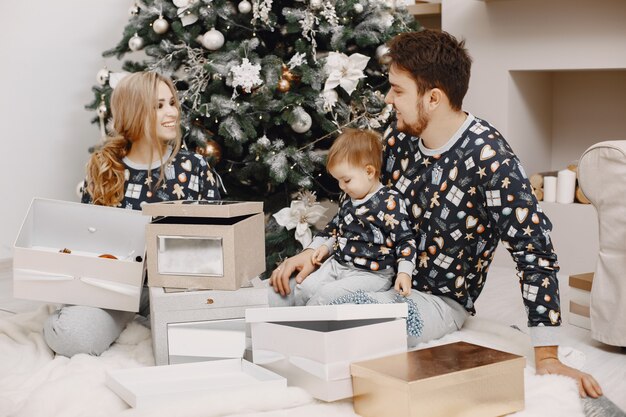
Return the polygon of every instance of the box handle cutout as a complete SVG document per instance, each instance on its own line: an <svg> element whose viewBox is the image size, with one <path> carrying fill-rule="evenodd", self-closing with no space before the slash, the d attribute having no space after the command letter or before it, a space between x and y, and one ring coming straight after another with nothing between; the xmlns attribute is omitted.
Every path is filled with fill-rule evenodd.
<svg viewBox="0 0 626 417"><path fill-rule="evenodd" d="M140 288L132 286L126 284L116 283L99 279L87 277L79 277L80 281L86 284L90 285L114 292L125 295L133 297L138 297L140 294Z"/></svg>

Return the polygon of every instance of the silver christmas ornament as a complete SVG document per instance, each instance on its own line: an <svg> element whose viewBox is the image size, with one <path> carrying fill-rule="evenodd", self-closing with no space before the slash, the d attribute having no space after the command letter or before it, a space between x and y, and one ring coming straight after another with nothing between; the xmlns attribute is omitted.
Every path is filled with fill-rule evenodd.
<svg viewBox="0 0 626 417"><path fill-rule="evenodd" d="M108 82L110 74L109 70L107 68L103 68L97 72L97 74L96 78L99 85L104 86Z"/></svg>
<svg viewBox="0 0 626 417"><path fill-rule="evenodd" d="M216 29L212 28L212 29L205 33L202 38L202 45L206 48L210 50L216 50L222 47L224 43L224 38L223 34Z"/></svg>
<svg viewBox="0 0 626 417"><path fill-rule="evenodd" d="M137 51L143 48L144 44L144 40L136 33L129 39L128 43L129 49L132 51Z"/></svg>
<svg viewBox="0 0 626 417"><path fill-rule="evenodd" d="M388 46L384 44L383 44L376 48L376 56L380 64L385 65L390 63L391 62L391 58L389 55L390 50Z"/></svg>
<svg viewBox="0 0 626 417"><path fill-rule="evenodd" d="M304 133L308 131L311 127L312 125L312 120L311 116L307 113L303 111L301 115L302 117L298 120L297 120L290 125L293 130L297 133Z"/></svg>
<svg viewBox="0 0 626 417"><path fill-rule="evenodd" d="M152 25L152 27L155 33L159 34L163 34L167 32L169 28L169 24L167 20L162 17L164 16L159 16L159 18L154 21Z"/></svg>
<svg viewBox="0 0 626 417"><path fill-rule="evenodd" d="M130 7L128 11L130 17L131 16L136 16L139 14L140 10L139 6L136 4L134 4L134 5Z"/></svg>
<svg viewBox="0 0 626 417"><path fill-rule="evenodd" d="M242 0L238 5L238 9L240 13L245 14L250 13L252 9L252 7L251 3L247 0Z"/></svg>
<svg viewBox="0 0 626 417"><path fill-rule="evenodd" d="M314 9L318 9L322 7L323 3L323 0L311 0L310 2L310 6Z"/></svg>
<svg viewBox="0 0 626 417"><path fill-rule="evenodd" d="M354 5L354 9L356 13L362 13L364 9L363 5L359 3L357 3Z"/></svg>

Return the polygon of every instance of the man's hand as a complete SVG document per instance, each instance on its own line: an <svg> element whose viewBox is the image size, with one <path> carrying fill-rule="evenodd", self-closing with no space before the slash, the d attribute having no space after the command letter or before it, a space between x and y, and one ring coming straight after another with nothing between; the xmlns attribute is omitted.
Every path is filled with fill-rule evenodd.
<svg viewBox="0 0 626 417"><path fill-rule="evenodd" d="M406 297L410 295L411 291L411 278L407 273L399 272L396 278L394 289L400 294Z"/></svg>
<svg viewBox="0 0 626 417"><path fill-rule="evenodd" d="M322 245L314 251L314 252L311 256L311 263L316 266L317 266L321 265L322 261L327 258L330 252L327 246L326 245Z"/></svg>
<svg viewBox="0 0 626 417"><path fill-rule="evenodd" d="M535 366L537 375L550 374L555 374L567 376L576 380L578 387L580 396L585 397L589 396L596 398L602 395L602 390L599 384L592 375L588 374L565 365L558 359L558 346L543 346L541 347L535 347Z"/></svg>
<svg viewBox="0 0 626 417"><path fill-rule="evenodd" d="M306 249L301 252L287 259L276 268L272 273L269 280L274 290L284 296L290 294L291 290L289 284L289 280L294 272L299 271L295 279L297 283L301 283L308 275L317 268L310 262L312 249Z"/></svg>

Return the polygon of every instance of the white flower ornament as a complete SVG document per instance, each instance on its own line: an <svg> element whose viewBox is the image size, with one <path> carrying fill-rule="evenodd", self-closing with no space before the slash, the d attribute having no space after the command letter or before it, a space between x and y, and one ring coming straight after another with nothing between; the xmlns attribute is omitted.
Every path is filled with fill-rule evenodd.
<svg viewBox="0 0 626 417"><path fill-rule="evenodd" d="M332 52L327 57L324 69L328 76L324 89L330 90L340 86L350 95L356 88L360 79L365 77L364 70L370 58L361 54L357 53L348 56L342 53Z"/></svg>
<svg viewBox="0 0 626 417"><path fill-rule="evenodd" d="M310 226L316 223L323 215L327 209L323 207L318 203L311 204L307 204L303 201L299 200L293 200L290 206L282 209L273 215L278 224L289 230L295 229L295 237L297 241L301 243L304 249L312 242L312 234Z"/></svg>
<svg viewBox="0 0 626 417"><path fill-rule="evenodd" d="M189 7L198 0L173 0L174 5L178 7L177 14L180 18L183 26L187 26L193 24L198 20L198 16L188 11Z"/></svg>

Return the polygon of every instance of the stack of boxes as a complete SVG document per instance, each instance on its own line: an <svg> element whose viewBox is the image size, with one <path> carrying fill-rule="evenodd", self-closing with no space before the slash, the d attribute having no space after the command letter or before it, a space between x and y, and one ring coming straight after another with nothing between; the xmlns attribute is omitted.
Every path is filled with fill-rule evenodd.
<svg viewBox="0 0 626 417"><path fill-rule="evenodd" d="M591 291L594 277L594 273L581 273L583 274L569 275L569 313L568 320L570 324L586 329L591 329L590 307Z"/></svg>
<svg viewBox="0 0 626 417"><path fill-rule="evenodd" d="M204 360L231 358L242 358L247 345L244 316L246 308L267 306L267 288L253 288L250 281L265 270L263 205L259 202L184 201L148 204L143 207L143 214L151 217L152 221L146 228L146 238L152 336L156 365L162 365Z"/></svg>
<svg viewBox="0 0 626 417"><path fill-rule="evenodd" d="M405 303L394 304L342 305L295 307L278 307L258 309L250 309L246 311L246 321L251 325L253 359L255 363L286 378L289 384L303 388L316 398L326 401L332 401L352 397L352 385L350 373L351 362L407 351L406 325L407 307Z"/></svg>
<svg viewBox="0 0 626 417"><path fill-rule="evenodd" d="M523 408L523 358L479 346L459 343L407 353L405 303L394 304L267 308L267 287L249 285L265 268L263 203L247 202L188 202L148 204L141 213L131 210L35 198L31 204L14 246L14 296L22 298L138 312L146 259L150 290L152 335L156 364L169 366L112 372L106 383L133 406L173 391L196 395L223 388L224 377L234 381L229 391L243 387L276 389L285 386L284 378L320 399L330 401L354 396L355 411L362 416L395 415L399 416L438 415L497 416ZM572 301L587 305L591 277L570 280L571 289L580 288L584 299ZM246 334L251 334L254 366L241 358L248 345ZM218 362L182 363L224 358ZM198 377L204 379L198 392Z"/></svg>
<svg viewBox="0 0 626 417"><path fill-rule="evenodd" d="M142 212L110 207L36 198L31 204L14 245L14 297L66 304L72 304L135 312L139 311L145 271L147 265L151 304L150 308L154 352L157 365L220 358L242 358L246 345L244 313L247 307L267 307L267 288L252 288L250 281L265 270L263 205L259 202L191 201L146 204Z"/></svg>

